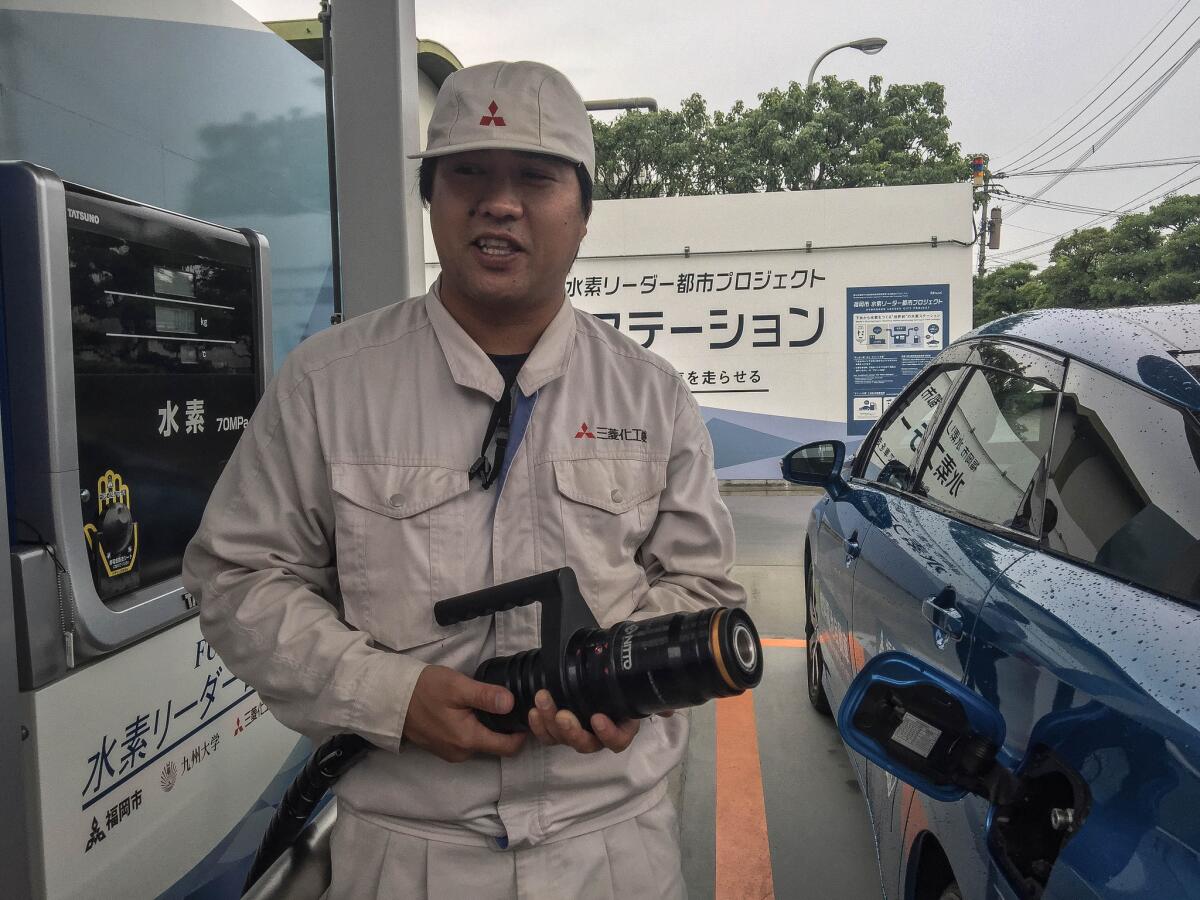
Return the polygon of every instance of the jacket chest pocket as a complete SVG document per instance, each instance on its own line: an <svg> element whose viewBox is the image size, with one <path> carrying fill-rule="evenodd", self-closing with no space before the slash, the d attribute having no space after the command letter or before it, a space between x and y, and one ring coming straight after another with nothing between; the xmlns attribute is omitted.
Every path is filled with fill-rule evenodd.
<svg viewBox="0 0 1200 900"><path fill-rule="evenodd" d="M455 499L468 491L467 473L442 467L377 464L333 464L330 470L336 517L339 576L347 621L393 650L402 650L439 640L462 629L462 623L448 627L438 626L433 617L434 602L461 593L464 580L464 513Z"/></svg>
<svg viewBox="0 0 1200 900"><path fill-rule="evenodd" d="M588 458L554 461L553 465L562 518L563 556L579 577L582 589L601 625L607 626L624 618L632 611L645 575L635 561L635 554L653 526L657 515L659 498L666 484L666 460Z"/></svg>

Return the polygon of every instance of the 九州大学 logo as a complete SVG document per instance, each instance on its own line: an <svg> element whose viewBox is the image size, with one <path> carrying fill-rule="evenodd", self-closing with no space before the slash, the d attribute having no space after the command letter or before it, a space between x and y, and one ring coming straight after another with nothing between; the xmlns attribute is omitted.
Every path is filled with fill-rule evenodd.
<svg viewBox="0 0 1200 900"><path fill-rule="evenodd" d="M168 792L172 790L176 783L178 775L178 770L174 762L172 761L166 764L162 770L160 777L160 786L164 792Z"/></svg>

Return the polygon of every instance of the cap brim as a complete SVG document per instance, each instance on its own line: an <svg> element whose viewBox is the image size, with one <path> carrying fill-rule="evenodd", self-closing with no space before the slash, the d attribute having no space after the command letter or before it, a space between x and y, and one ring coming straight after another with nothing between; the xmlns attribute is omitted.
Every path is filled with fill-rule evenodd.
<svg viewBox="0 0 1200 900"><path fill-rule="evenodd" d="M481 150L506 150L539 154L562 159L570 163L587 167L586 161L550 151L540 145L508 140L487 140L483 141L467 142L420 153L408 155L407 159L421 159L442 157L460 153Z"/></svg>

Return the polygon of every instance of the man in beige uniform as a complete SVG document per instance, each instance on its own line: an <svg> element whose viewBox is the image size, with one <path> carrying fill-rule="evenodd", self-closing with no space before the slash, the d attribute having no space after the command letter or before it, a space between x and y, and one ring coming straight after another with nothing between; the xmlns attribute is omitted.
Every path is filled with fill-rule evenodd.
<svg viewBox="0 0 1200 900"><path fill-rule="evenodd" d="M539 646L539 611L535 605L447 627L437 625L431 609L438 599L569 565L600 625L746 600L729 575L733 553L732 521L718 494L710 440L693 398L671 365L565 300L564 283L586 229L595 159L590 124L579 95L559 72L534 63L494 63L461 70L445 81L430 124L421 183L443 272L431 291L314 335L287 358L228 464L185 559L185 584L200 597L202 631L232 671L255 686L280 722L319 741L339 732L358 732L376 747L337 783L338 819L333 838L333 898L669 898L684 896L674 811L666 795L666 778L685 753L686 715L617 723L596 715L590 733L542 692L530 718L532 736L495 734L477 721L473 710L510 711L512 694L468 677L482 660ZM517 363L507 449L480 443L507 387L500 368Z"/></svg>

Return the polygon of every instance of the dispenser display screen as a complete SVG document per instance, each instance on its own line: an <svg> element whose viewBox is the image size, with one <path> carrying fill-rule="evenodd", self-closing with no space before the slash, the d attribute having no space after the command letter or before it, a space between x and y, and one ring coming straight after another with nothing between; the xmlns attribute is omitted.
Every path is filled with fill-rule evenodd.
<svg viewBox="0 0 1200 900"><path fill-rule="evenodd" d="M193 273L164 267L154 267L154 281L156 293L190 298L195 296L194 285L195 277Z"/></svg>
<svg viewBox="0 0 1200 900"><path fill-rule="evenodd" d="M189 254L179 248L157 246L115 235L97 234L73 227L68 229L76 374L201 373L224 376L253 372L252 263L248 246L242 246L242 260L199 256L196 251L229 251L219 247L197 248ZM154 263L165 257L177 264L173 271L190 276L172 283L190 282L194 299L185 301L158 291L162 270Z"/></svg>
<svg viewBox="0 0 1200 900"><path fill-rule="evenodd" d="M196 310L182 307L162 306L155 306L155 330L160 333L192 335L196 333Z"/></svg>

